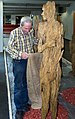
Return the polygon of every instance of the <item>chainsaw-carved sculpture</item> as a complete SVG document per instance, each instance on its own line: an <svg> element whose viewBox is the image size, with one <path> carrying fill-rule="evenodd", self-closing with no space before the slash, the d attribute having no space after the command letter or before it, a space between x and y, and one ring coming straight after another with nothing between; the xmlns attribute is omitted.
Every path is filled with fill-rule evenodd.
<svg viewBox="0 0 75 119"><path fill-rule="evenodd" d="M64 45L63 42L63 36L62 38L63 32L63 25L61 24L56 20L55 19L55 2L52 2L48 1L45 5L44 3L42 10L43 10L42 15L43 21L39 23L38 30L38 37L39 41L38 48L38 53L39 51L42 55L42 59L40 69L40 82L41 88L42 104L42 110L41 108L42 114L42 119L46 119L46 116L48 112L49 108L49 106L52 114L52 119L54 119L56 118L57 106L57 99L58 93L60 82L61 76L61 72L60 63L59 63L63 53L64 52L60 49L62 49Z"/></svg>

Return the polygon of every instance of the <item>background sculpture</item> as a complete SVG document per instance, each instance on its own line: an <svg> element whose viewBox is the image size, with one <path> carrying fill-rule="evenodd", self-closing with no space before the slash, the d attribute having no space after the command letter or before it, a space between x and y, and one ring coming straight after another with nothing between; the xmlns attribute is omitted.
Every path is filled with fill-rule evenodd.
<svg viewBox="0 0 75 119"><path fill-rule="evenodd" d="M72 73L75 77L75 35L73 33L72 40L71 42L70 40L70 50L71 56L72 68Z"/></svg>

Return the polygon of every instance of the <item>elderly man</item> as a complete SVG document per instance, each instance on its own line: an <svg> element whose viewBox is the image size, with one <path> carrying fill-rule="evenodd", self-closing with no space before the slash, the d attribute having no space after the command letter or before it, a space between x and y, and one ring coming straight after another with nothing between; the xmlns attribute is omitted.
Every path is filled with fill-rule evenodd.
<svg viewBox="0 0 75 119"><path fill-rule="evenodd" d="M29 111L30 108L29 107L28 101L29 101L28 93L27 84L26 74L27 62L29 55L34 52L33 47L35 39L34 41L34 39L32 26L32 22L31 18L27 16L28 17L22 17L20 24L20 27L17 28L12 31L11 32L10 37L7 48L8 48L8 52L11 56L13 59L13 65L14 81L14 100L16 108L16 112L15 119L23 119L23 117L25 113L25 112Z"/></svg>

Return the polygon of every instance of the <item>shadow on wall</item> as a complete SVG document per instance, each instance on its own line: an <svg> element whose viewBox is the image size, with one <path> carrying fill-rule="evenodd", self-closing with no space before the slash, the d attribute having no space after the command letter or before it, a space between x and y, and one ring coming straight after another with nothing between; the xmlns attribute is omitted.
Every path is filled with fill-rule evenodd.
<svg viewBox="0 0 75 119"><path fill-rule="evenodd" d="M70 40L64 38L64 52L63 57L69 61L71 62L71 58L70 49L69 43L70 45Z"/></svg>

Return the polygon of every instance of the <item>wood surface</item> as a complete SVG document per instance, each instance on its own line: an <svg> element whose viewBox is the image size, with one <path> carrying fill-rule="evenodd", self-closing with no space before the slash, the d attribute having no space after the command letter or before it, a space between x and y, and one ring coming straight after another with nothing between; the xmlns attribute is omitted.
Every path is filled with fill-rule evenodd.
<svg viewBox="0 0 75 119"><path fill-rule="evenodd" d="M56 119L57 107L57 102L58 92L60 84L61 76L61 72L60 61L62 57L63 52L62 48L64 47L63 36L63 25L55 19L55 2L52 2L48 1L47 3L43 5L42 9L42 11L43 9L42 16L43 21L39 23L38 28L38 37L39 41L38 48L38 53L39 51L42 55L42 59L40 69L40 82L41 88L42 104L42 110L41 108L42 119L46 119L47 114L49 109L51 110L52 115L52 119Z"/></svg>

